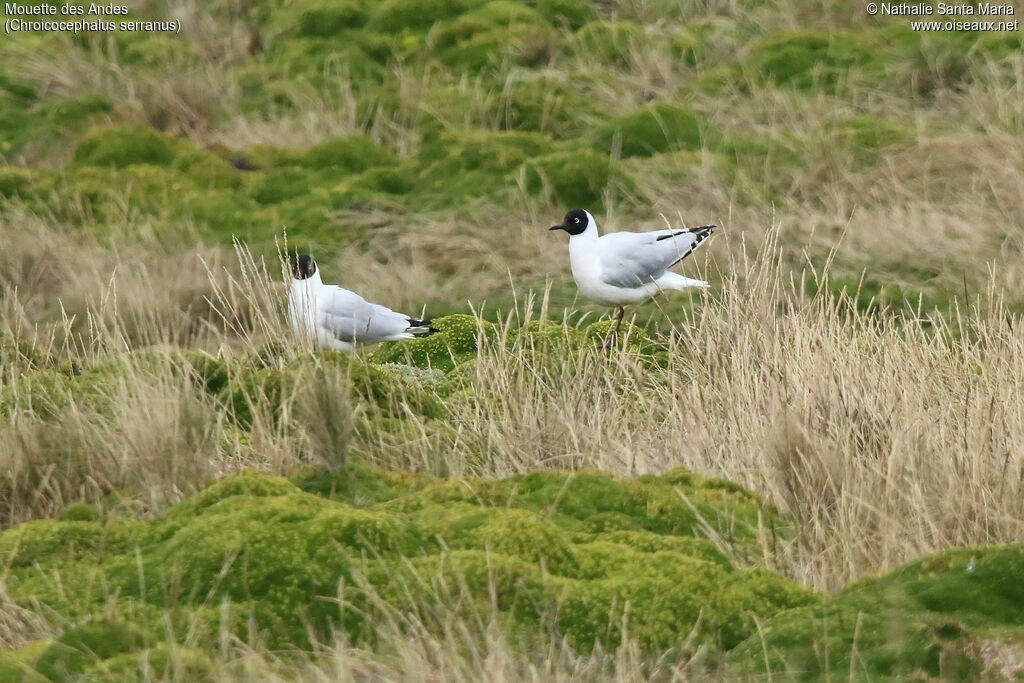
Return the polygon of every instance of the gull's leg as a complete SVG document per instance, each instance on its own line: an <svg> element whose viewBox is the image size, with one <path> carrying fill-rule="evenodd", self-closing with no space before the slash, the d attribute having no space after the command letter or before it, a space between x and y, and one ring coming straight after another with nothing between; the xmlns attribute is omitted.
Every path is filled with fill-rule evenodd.
<svg viewBox="0 0 1024 683"><path fill-rule="evenodd" d="M624 307L620 306L618 310L619 310L617 317L617 323L615 328L605 341L603 345L604 348L609 348L615 343L624 315Z"/></svg>

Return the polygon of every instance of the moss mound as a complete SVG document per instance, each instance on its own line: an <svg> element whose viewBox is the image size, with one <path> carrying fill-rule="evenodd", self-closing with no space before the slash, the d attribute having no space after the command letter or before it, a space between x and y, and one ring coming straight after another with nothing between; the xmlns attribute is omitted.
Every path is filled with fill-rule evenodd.
<svg viewBox="0 0 1024 683"><path fill-rule="evenodd" d="M319 351L309 355L285 359L272 364L264 364L258 357L241 359L229 364L200 357L197 377L209 391L221 399L238 425L247 429L258 412L275 420L280 418L284 405L299 411L316 410L330 404L334 415L332 422L340 428L350 422L354 413L353 404L358 402L369 419L380 417L400 417L410 410L427 417L439 417L446 411L438 398L424 383L418 382L400 371L354 360L342 352Z"/></svg>
<svg viewBox="0 0 1024 683"><path fill-rule="evenodd" d="M433 29L426 40L432 52L441 61L454 68L478 70L488 66L500 66L504 59L511 59L514 63L525 64L544 61L548 55L545 44L557 40L557 35L541 14L521 4L500 0L496 0L466 13L451 21L440 24Z"/></svg>
<svg viewBox="0 0 1024 683"><path fill-rule="evenodd" d="M518 130L538 131L562 138L585 131L591 121L604 115L597 103L564 80L546 76L522 77L509 83L504 90L502 99L498 103L500 118L503 127Z"/></svg>
<svg viewBox="0 0 1024 683"><path fill-rule="evenodd" d="M85 166L106 166L120 168L138 164L166 165L173 161L178 152L179 146L176 141L148 127L142 126L122 126L97 129L84 137L77 147L74 156L74 163Z"/></svg>
<svg viewBox="0 0 1024 683"><path fill-rule="evenodd" d="M607 155L589 150L577 150L553 153L533 159L526 165L527 187L531 192L550 195L553 200L563 206L586 206L600 203L604 192L614 178L624 184L624 178L613 173L613 165Z"/></svg>
<svg viewBox="0 0 1024 683"><path fill-rule="evenodd" d="M194 613L208 604L222 605L212 627L255 632L273 645L307 644L310 634L327 635L329 628L342 628L357 642L370 636L367 594L383 596L394 608L411 609L443 599L434 582L446 578L466 589L464 609L481 610L491 601L491 587L499 586L498 608L529 631L557 627L578 649L615 646L624 623L646 648L668 648L698 624L703 643L730 645L753 633L753 615L763 618L817 600L812 593L772 573L734 568L700 533L698 515L733 531L734 548L753 548L758 516L774 516L757 497L733 485L681 471L623 481L598 473L538 473L497 480L471 478L450 480L382 472L357 466L296 481L251 472L226 478L171 509L153 523L134 522L132 540L108 545L104 553L70 553L48 527L26 523L0 535L0 548L33 548L11 564L8 587L15 601L40 601L56 610L72 609L82 625L67 631L40 656L35 667L47 676L72 677L97 662L157 645L177 612ZM86 521L56 523L84 538L97 538L109 524ZM350 586L345 598L363 610L338 609L339 580ZM63 588L46 578L60 567ZM106 596L118 594L116 606Z"/></svg>
<svg viewBox="0 0 1024 683"><path fill-rule="evenodd" d="M838 143L839 148L847 151L859 163L874 163L882 159L885 154L900 147L909 146L915 140L915 131L905 124L889 119L863 115L832 122L828 127L827 133Z"/></svg>
<svg viewBox="0 0 1024 683"><path fill-rule="evenodd" d="M49 647L40 655L35 664L36 671L50 680L72 680L85 673L90 665L137 649L143 645L144 636L135 626L121 622L97 621L67 630Z"/></svg>
<svg viewBox="0 0 1024 683"><path fill-rule="evenodd" d="M298 36L310 38L328 38L336 36L346 30L362 26L367 19L364 7L359 3L348 0L341 1L310 3L304 3L298 19L296 32Z"/></svg>
<svg viewBox="0 0 1024 683"><path fill-rule="evenodd" d="M313 169L331 169L352 172L359 172L375 166L390 165L396 161L393 155L385 148L362 135L348 135L327 140L294 157L293 164Z"/></svg>
<svg viewBox="0 0 1024 683"><path fill-rule="evenodd" d="M0 166L0 197L11 198L28 194L32 191L33 185L33 172L27 169L16 167L4 166Z"/></svg>
<svg viewBox="0 0 1024 683"><path fill-rule="evenodd" d="M481 3L470 0L386 0L376 6L368 24L371 29L387 32L399 32L403 30L429 28L437 21L458 15L472 5Z"/></svg>
<svg viewBox="0 0 1024 683"><path fill-rule="evenodd" d="M603 63L624 66L630 61L632 50L643 43L645 39L644 27L633 22L620 20L612 22L592 21L581 27L572 37L569 44L570 49L582 60L595 60Z"/></svg>
<svg viewBox="0 0 1024 683"><path fill-rule="evenodd" d="M580 27L595 17L595 10L592 3L581 0L531 0L530 4L534 6L537 10L556 26L566 25L574 29Z"/></svg>
<svg viewBox="0 0 1024 683"><path fill-rule="evenodd" d="M858 582L820 604L785 612L764 623L761 638L749 638L730 653L729 660L738 671L763 675L768 670L814 680L855 670L870 679L977 679L996 672L988 671L983 646L1011 651L1024 645L1024 615L1018 607L1024 603L1024 547L1008 546L945 551L909 564L887 575Z"/></svg>
<svg viewBox="0 0 1024 683"><path fill-rule="evenodd" d="M492 324L469 315L459 314L433 320L430 325L438 332L414 340L385 343L369 359L374 363L387 363L406 364L421 368L431 368L447 372L451 371L457 365L475 357L481 337L491 337L496 333Z"/></svg>
<svg viewBox="0 0 1024 683"><path fill-rule="evenodd" d="M597 129L594 136L595 144L600 150L611 151L617 143L622 157L647 156L676 149L699 150L708 141L717 142L717 137L703 118L686 108L667 102L659 102L638 109L609 121Z"/></svg>
<svg viewBox="0 0 1024 683"><path fill-rule="evenodd" d="M777 85L800 90L821 89L832 93L841 85L875 84L891 79L884 78L887 64L890 60L908 56L883 39L879 40L878 34L849 32L827 34L803 32L773 34L754 43L749 48L744 66L753 77L765 82L772 81Z"/></svg>

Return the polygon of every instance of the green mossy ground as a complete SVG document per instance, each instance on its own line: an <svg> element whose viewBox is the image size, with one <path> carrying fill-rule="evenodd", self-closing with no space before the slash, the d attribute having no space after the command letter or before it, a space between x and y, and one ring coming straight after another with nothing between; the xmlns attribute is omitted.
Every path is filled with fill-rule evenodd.
<svg viewBox="0 0 1024 683"><path fill-rule="evenodd" d="M365 582L399 610L440 599L429 588L437 576L462 577L470 588L469 610L485 609L490 583L504 586L497 607L527 634L556 625L581 650L617 644L629 604L628 629L648 648L666 648L701 621L702 641L727 648L751 634L754 614L765 619L781 610L817 602L815 594L769 572L736 569L714 545L700 537L698 515L735 529L733 549L755 545L757 516L773 515L756 496L734 486L681 471L623 481L598 473L538 473L501 480L469 479L446 480L349 466L331 474L289 480L251 472L223 479L149 523L122 519L25 523L0 535L0 553L9 569L7 587L16 601L39 600L80 623L47 648L34 663L39 673L82 673L91 664L167 640L162 624L229 598L232 614L217 628L252 628L276 645L307 644L309 627L324 635L329 627L344 628L354 640L372 637L364 616L338 608L338 581ZM346 595L355 605L366 605L365 586ZM109 615L110 594L118 593L117 618ZM91 639L105 640L102 649L88 645ZM62 589L48 577L59 572Z"/></svg>
<svg viewBox="0 0 1024 683"><path fill-rule="evenodd" d="M976 677L984 671L975 646L982 641L1023 644L1024 550L1011 546L948 551L921 560L883 576L858 582L835 596L821 596L765 570L736 568L702 533L698 517L731 529L729 554L756 548L758 527L774 515L757 497L735 485L682 471L622 481L600 473L536 473L497 480L466 478L448 480L350 465L336 471L287 479L251 472L223 479L150 522L121 519L26 523L0 534L10 596L23 605L38 600L74 623L54 642L34 648L27 664L44 676L74 679L96 669L137 666L140 656L183 656L200 672L208 663L202 650L181 650L166 627L202 613L212 621L205 627L251 637L252 629L273 646L308 645L308 635L340 627L356 642L372 642L372 604L381 599L400 612L443 603L467 616L493 610L526 642L555 627L579 651L616 646L625 627L645 651L657 652L679 644L697 624L698 637L738 675L764 675L766 665L776 674L812 679L855 670L855 678ZM347 609L336 602L341 581Z"/></svg>
<svg viewBox="0 0 1024 683"><path fill-rule="evenodd" d="M1014 652L1024 645L1024 616L1018 607L1024 603L1024 548L1016 546L955 549L926 557L880 577L859 581L823 603L789 610L763 623L761 634L742 643L728 655L739 671L764 675L768 666L773 672L810 680L852 673L854 678L868 680L904 680L915 678L961 680L993 675L981 654L983 642Z"/></svg>

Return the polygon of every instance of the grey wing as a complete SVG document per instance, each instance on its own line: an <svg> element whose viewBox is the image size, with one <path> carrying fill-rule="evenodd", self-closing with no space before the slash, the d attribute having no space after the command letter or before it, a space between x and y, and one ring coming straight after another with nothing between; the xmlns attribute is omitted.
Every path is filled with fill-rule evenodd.
<svg viewBox="0 0 1024 683"><path fill-rule="evenodd" d="M368 302L358 294L338 287L332 287L329 292L318 298L318 323L339 340L349 342L373 343L406 332L410 326L410 318L378 304Z"/></svg>
<svg viewBox="0 0 1024 683"><path fill-rule="evenodd" d="M691 229L677 229L661 230L642 233L627 232L611 233L600 238L602 275L601 279L607 284L620 287L634 287L658 279L668 269L690 254L711 235L715 226L710 225Z"/></svg>

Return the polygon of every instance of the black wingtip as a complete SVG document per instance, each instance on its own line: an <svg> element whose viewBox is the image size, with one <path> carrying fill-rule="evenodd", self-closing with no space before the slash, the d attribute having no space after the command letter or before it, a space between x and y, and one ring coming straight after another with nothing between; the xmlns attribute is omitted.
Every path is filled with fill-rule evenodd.
<svg viewBox="0 0 1024 683"><path fill-rule="evenodd" d="M431 319L418 320L410 318L410 331L417 336L427 336L439 332L440 330L430 327ZM414 328L422 328L420 329L412 329Z"/></svg>
<svg viewBox="0 0 1024 683"><path fill-rule="evenodd" d="M701 239L705 238L711 234L718 225L706 225L688 229L682 229L673 232L667 233L657 237L655 241L661 241L673 238L677 236L689 233L695 234Z"/></svg>

